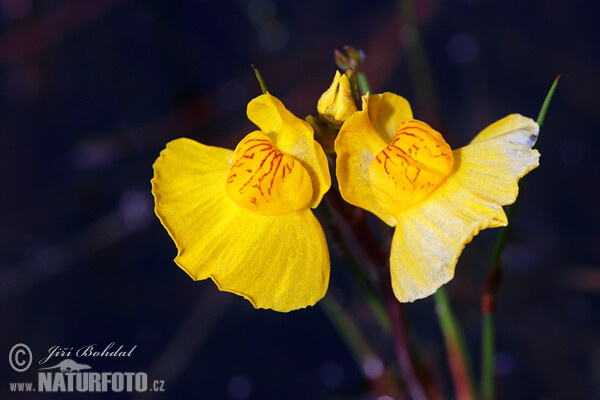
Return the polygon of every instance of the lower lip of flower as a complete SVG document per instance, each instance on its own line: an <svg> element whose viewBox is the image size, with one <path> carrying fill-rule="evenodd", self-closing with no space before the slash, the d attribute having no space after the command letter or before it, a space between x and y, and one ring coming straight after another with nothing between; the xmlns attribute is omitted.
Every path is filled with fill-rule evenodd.
<svg viewBox="0 0 600 400"><path fill-rule="evenodd" d="M280 215L308 207L313 193L312 183L309 174L299 161L288 155L281 153L273 144L268 136L261 132L256 131L248 135L238 144L227 173L226 190L229 197L240 206L259 214L268 215Z"/></svg>
<svg viewBox="0 0 600 400"><path fill-rule="evenodd" d="M393 215L420 202L444 182L452 171L454 160L451 148L445 141L441 134L423 122L416 120L408 120L402 122L397 129L393 141L372 160L369 169L369 179L373 195L386 211Z"/></svg>

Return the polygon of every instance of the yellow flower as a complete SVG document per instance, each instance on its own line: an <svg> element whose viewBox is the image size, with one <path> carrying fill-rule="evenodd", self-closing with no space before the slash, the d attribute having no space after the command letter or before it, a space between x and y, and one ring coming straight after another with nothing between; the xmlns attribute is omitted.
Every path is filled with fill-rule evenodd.
<svg viewBox="0 0 600 400"><path fill-rule="evenodd" d="M247 299L257 308L267 308L284 312L315 304L326 292L329 279L329 256L323 230L310 209L316 207L331 184L326 157L321 147L313 138L313 131L309 124L293 115L278 99L266 93L252 100L247 106L247 116L261 129L248 134L233 151L204 145L189 139L177 139L167 144L154 165L153 192L155 199L155 212L178 247L178 253L175 262L195 280L211 278L221 290L235 293Z"/></svg>
<svg viewBox="0 0 600 400"><path fill-rule="evenodd" d="M333 82L327 91L325 91L318 100L317 109L321 117L330 122L339 126L351 115L358 110L352 95L351 85L347 75L343 75L337 70Z"/></svg>
<svg viewBox="0 0 600 400"><path fill-rule="evenodd" d="M517 114L510 115L484 129L466 146L452 151L441 135L426 124L413 119L410 106L404 98L391 93L363 96L363 110L355 113L343 124L335 143L337 158L337 176L341 193L346 201L372 212L389 225L395 227L390 259L393 290L399 301L407 302L428 296L453 277L456 263L463 248L482 229L505 226L507 219L502 206L515 202L518 191L518 180L538 165L539 152L531 149L537 138L539 127L533 120Z"/></svg>

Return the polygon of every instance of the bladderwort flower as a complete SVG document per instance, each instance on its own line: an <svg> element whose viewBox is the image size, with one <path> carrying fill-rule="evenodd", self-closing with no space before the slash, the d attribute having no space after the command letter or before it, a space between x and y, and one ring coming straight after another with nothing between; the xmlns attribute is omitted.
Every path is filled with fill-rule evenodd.
<svg viewBox="0 0 600 400"><path fill-rule="evenodd" d="M539 153L531 148L537 139L539 128L535 121L517 114L509 115L484 129L466 146L452 151L440 133L425 123L414 119L409 103L403 98L390 92L362 97L363 109L351 115L344 123L335 142L337 157L336 173L341 194L346 201L373 213L390 226L395 226L391 249L390 262L393 291L400 302L410 302L433 294L438 288L452 279L458 258L466 244L483 229L508 225L502 206L515 202L518 191L518 180L538 165Z"/></svg>
<svg viewBox="0 0 600 400"><path fill-rule="evenodd" d="M308 123L294 116L278 99L267 93L251 100L247 107L247 117L261 129L246 136L234 150L208 146L186 138L177 139L167 144L154 165L152 192L155 198L155 212L177 246L178 252L175 262L195 280L211 278L221 290L235 293L249 300L255 308L266 308L285 312L313 305L324 296L328 286L330 263L324 232L310 209L316 207L331 184L326 157L320 145L314 141L312 129Z"/></svg>
<svg viewBox="0 0 600 400"><path fill-rule="evenodd" d="M357 111L356 103L352 92L350 80L347 75L353 71L349 70L342 75L337 69L331 86L320 96L317 104L317 108L320 118L335 125L340 126L349 117Z"/></svg>

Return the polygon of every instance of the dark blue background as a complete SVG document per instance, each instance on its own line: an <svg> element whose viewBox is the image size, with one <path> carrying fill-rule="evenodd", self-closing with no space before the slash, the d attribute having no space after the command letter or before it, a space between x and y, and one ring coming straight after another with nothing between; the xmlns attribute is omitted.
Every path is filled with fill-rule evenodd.
<svg viewBox="0 0 600 400"><path fill-rule="evenodd" d="M600 398L600 354L599 331L600 255L598 169L600 82L597 12L587 1L415 1L416 16L436 90L422 94L409 65L411 31L403 24L394 1L305 1L239 0L235 1L5 0L0 2L0 301L1 320L0 351L4 358L15 343L28 343L38 361L51 346L81 347L88 344L138 346L130 359L89 359L94 371L147 371L152 379L166 379L166 392L158 398L270 399L370 398L365 384L346 347L318 306L288 314L253 309L244 299L218 291L212 282L194 282L172 262L177 249L154 215L150 187L153 162L168 141L185 135L207 144L232 148L252 127L245 117L245 104L260 93L249 65L258 65L270 89L299 117L315 112L317 98L327 88L334 73L333 49L350 43L366 50L368 75L374 92L392 91L410 99L416 116L443 131L452 147L464 145L484 126L515 111L535 118L550 85L558 73L563 75L537 145L542 155L541 166L527 177L505 258L505 275L498 306L498 394L503 399L546 399ZM479 367L479 304L486 264L497 232L487 230L467 246L448 289ZM431 298L407 306L416 339L423 347L450 398L452 391L441 338ZM330 290L375 338L376 334L344 266L334 255ZM4 360L0 364L2 398L65 398L59 394L9 395L7 382L35 380L37 368L18 375ZM393 359L387 339L378 344ZM417 77L428 76L420 64Z"/></svg>

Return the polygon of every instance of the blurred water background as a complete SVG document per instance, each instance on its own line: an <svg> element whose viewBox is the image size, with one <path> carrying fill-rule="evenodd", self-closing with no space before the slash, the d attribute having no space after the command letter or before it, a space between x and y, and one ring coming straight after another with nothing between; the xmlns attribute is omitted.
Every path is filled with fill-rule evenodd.
<svg viewBox="0 0 600 400"><path fill-rule="evenodd" d="M597 7L590 1L413 0L414 18L407 15L406 1L301 1L243 0L217 2L184 0L0 0L0 350L3 361L15 343L28 343L37 361L52 346L80 347L88 344L138 346L129 359L93 359L94 370L145 371L153 378L166 380L165 393L144 393L140 398L187 399L370 399L364 376L319 306L287 314L253 309L248 301L218 291L211 281L194 282L172 262L177 249L154 215L150 186L153 162L169 140L184 136L212 145L232 148L253 127L244 114L247 101L261 93L249 65L258 65L271 92L299 117L314 113L318 97L330 84L335 68L332 50L350 43L366 51L366 72L374 92L391 91L409 98L416 116L443 132L452 148L464 145L483 127L514 111L535 118L554 77L563 74L537 145L542 155L541 166L527 177L505 256L505 275L499 298L497 324L498 399L600 399L600 295L599 169L600 61ZM479 365L480 297L488 259L497 233L490 229L466 247L448 290L476 361ZM407 306L413 332L450 398L453 393L441 337L431 298ZM379 334L334 250L330 291L373 336ZM2 398L60 399L66 394L9 394L7 382L34 379L35 371L19 374L0 361ZM85 398L112 398L101 394L85 394ZM389 344L385 338L378 343L384 350Z"/></svg>

